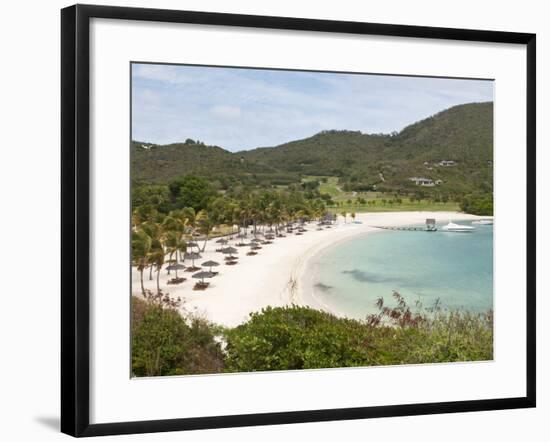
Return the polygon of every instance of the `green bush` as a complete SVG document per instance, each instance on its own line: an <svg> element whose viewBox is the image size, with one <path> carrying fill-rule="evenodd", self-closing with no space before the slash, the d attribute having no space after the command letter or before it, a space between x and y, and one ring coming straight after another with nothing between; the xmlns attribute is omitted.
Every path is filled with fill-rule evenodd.
<svg viewBox="0 0 550 442"><path fill-rule="evenodd" d="M428 311L417 308L414 312L398 293L394 293L395 307L387 307L381 298L378 302L379 312L361 320L339 318L331 314L306 307L268 307L260 312L251 314L247 322L234 328L223 330L201 319L182 316L175 306L159 296L144 301L134 297L132 304L132 366L134 376L174 375L207 373L305 369L491 360L493 356L493 312L477 313L441 310L438 306ZM222 334L226 344L224 350L214 337Z"/></svg>
<svg viewBox="0 0 550 442"><path fill-rule="evenodd" d="M392 309L381 306L380 314L372 315L363 321L338 318L330 314L305 307L293 307L266 308L261 312L252 314L248 322L226 332L227 345L224 370L231 372L365 366L484 360L492 360L492 313L478 314L463 312L447 312L439 310L430 314L413 313L397 293L399 305Z"/></svg>
<svg viewBox="0 0 550 442"><path fill-rule="evenodd" d="M227 344L226 371L286 370L291 369L356 366L372 363L366 343L370 333L358 321L339 319L332 315L304 307L288 307L274 308L268 307L260 313L253 313L248 322L226 332Z"/></svg>
<svg viewBox="0 0 550 442"><path fill-rule="evenodd" d="M464 198L460 206L462 211L473 214L483 216L493 216L493 198L492 194L485 194L483 195L469 195Z"/></svg>
<svg viewBox="0 0 550 442"><path fill-rule="evenodd" d="M216 329L206 321L198 318L184 318L177 309L162 302L154 302L133 297L132 302L132 371L134 376L154 376L211 373L221 372L223 368L223 356L220 345L214 338Z"/></svg>

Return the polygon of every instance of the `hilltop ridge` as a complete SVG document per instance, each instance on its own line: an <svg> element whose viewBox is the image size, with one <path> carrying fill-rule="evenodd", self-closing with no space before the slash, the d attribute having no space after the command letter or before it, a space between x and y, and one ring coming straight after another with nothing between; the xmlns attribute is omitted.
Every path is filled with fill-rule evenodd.
<svg viewBox="0 0 550 442"><path fill-rule="evenodd" d="M437 192L448 193L488 192L492 190L493 170L493 102L463 104L452 107L406 127L398 133L386 134L366 134L358 131L338 130L326 130L306 138L271 147L261 147L246 151L232 152L189 139L182 143L163 145L132 141L132 179L135 184L166 183L179 176L193 174L215 180L221 189L235 184L269 186L286 185L299 182L308 176L336 176L342 186L359 191L373 189L392 191L414 190L417 185L410 177L423 178L437 182Z"/></svg>

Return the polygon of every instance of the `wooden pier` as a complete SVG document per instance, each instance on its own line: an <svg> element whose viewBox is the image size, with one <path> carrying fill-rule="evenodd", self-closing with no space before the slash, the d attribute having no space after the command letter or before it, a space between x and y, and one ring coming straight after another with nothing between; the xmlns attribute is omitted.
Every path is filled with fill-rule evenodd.
<svg viewBox="0 0 550 442"><path fill-rule="evenodd" d="M428 230L427 228L423 227L411 227L403 226L399 227L395 226L373 226L373 227L381 229L399 231L435 231L433 230Z"/></svg>
<svg viewBox="0 0 550 442"><path fill-rule="evenodd" d="M436 222L435 218L427 218L426 220L425 227L415 226L417 227L407 226L373 226L373 227L381 229L399 231L419 231L432 232L437 231Z"/></svg>

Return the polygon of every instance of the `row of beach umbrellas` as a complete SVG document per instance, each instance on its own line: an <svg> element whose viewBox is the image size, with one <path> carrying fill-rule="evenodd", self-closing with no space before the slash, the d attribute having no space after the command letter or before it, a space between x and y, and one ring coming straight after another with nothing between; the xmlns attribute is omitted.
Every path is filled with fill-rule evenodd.
<svg viewBox="0 0 550 442"><path fill-rule="evenodd" d="M192 275L193 278L198 279L203 283L205 278L211 278L215 276L211 268L221 265L217 262L212 260L209 260L201 264L202 267L208 267L209 271L201 271ZM224 247L218 251L226 255L229 255L228 259L236 259L232 256L238 253L237 249L233 247ZM194 268L194 261L201 258L201 255L197 252L189 252L184 254L184 259L188 259L192 261L192 265ZM273 240L275 231L272 229L268 229L264 234L257 231L257 235L264 236L266 240ZM176 270L181 270L185 269L185 265L178 263L168 265L166 269L169 271ZM263 241L255 237L249 242L253 243L252 248L260 248L258 243L264 242ZM228 244L229 240L225 238L220 238L214 242L225 246ZM198 243L191 241L186 244L190 247L199 247ZM239 239L247 238L245 234L238 234L234 236ZM302 228L301 231L306 230Z"/></svg>
<svg viewBox="0 0 550 442"><path fill-rule="evenodd" d="M166 267L166 270L172 271L177 270L182 270L186 268L183 264L178 263L176 264L171 264ZM219 266L219 263L215 261L211 260L210 260L201 264L202 267L209 267L209 271L211 272L212 271L212 267ZM195 258L196 259L200 258L200 256Z"/></svg>
<svg viewBox="0 0 550 442"><path fill-rule="evenodd" d="M274 235L275 231L271 228L265 231L265 234L257 231L256 235L264 236L266 240L270 241L274 239ZM198 252L189 252L184 254L184 259L190 259L193 263L194 268L194 260L202 258ZM224 254L228 254L231 259L233 254L237 254L238 250L233 247L225 247L219 250ZM201 266L210 268L210 273L212 273L212 267L220 264L212 260L202 264ZM186 267L181 264L172 264L167 267L167 270L181 270ZM228 244L229 240L223 237L216 240L215 242L224 246ZM253 244L254 247L258 247L258 243L264 242L256 237L249 241ZM186 244L190 247L199 247L198 243L192 241ZM247 236L241 233L234 236L239 239L243 239ZM304 231L306 229L301 228L300 231Z"/></svg>

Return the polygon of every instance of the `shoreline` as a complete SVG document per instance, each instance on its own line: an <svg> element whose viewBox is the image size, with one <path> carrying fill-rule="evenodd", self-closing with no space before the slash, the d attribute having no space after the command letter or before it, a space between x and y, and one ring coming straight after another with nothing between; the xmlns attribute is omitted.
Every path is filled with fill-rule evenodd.
<svg viewBox="0 0 550 442"><path fill-rule="evenodd" d="M344 243L360 237L375 234L380 234L389 233L389 231L374 227L378 225L385 225L394 227L398 227L408 225L424 225L426 218L434 218L440 222L447 222L448 218L454 221L467 221L494 218L491 216L480 216L456 212L393 212L363 213L356 216L357 220L363 222L364 229L357 231L355 235L343 236L336 238L332 238L333 241L326 243L315 252L305 258L305 262L301 270L300 281L298 288L297 305L309 306L321 310L325 311L339 317L350 317L336 307L326 303L315 294L314 282L316 275L312 268L317 260L336 247Z"/></svg>
<svg viewBox="0 0 550 442"><path fill-rule="evenodd" d="M208 260L217 260L221 265L215 268L219 275L209 280L210 286L204 291L192 291L196 279L191 278L191 273L179 271L178 276L188 278L185 282L176 286L166 285L167 280L175 275L173 271L169 277L164 267L160 275L161 289L169 294L171 298L181 297L183 303L182 310L205 318L216 324L233 327L246 321L250 313L259 311L268 306L279 307L293 304L310 307L330 312L338 316L345 316L316 298L313 292L311 266L319 256L342 243L357 237L383 231L373 226L379 225L398 226L424 223L426 218L435 218L440 222L445 222L449 219L460 221L493 218L454 212L386 212L370 213L357 213L355 220L362 224L345 223L339 218L331 229L316 230L316 223L307 224L308 231L300 236L289 234L284 238L276 238L272 244L264 245L257 256L247 256L248 247L238 247L238 266L225 266L222 254L214 250L220 245L211 240L207 243L206 252L201 252L202 258L196 261L196 265ZM139 272L132 267L132 294L140 296ZM156 292L156 272L153 272L153 281L149 280L149 269L144 274L144 286Z"/></svg>

